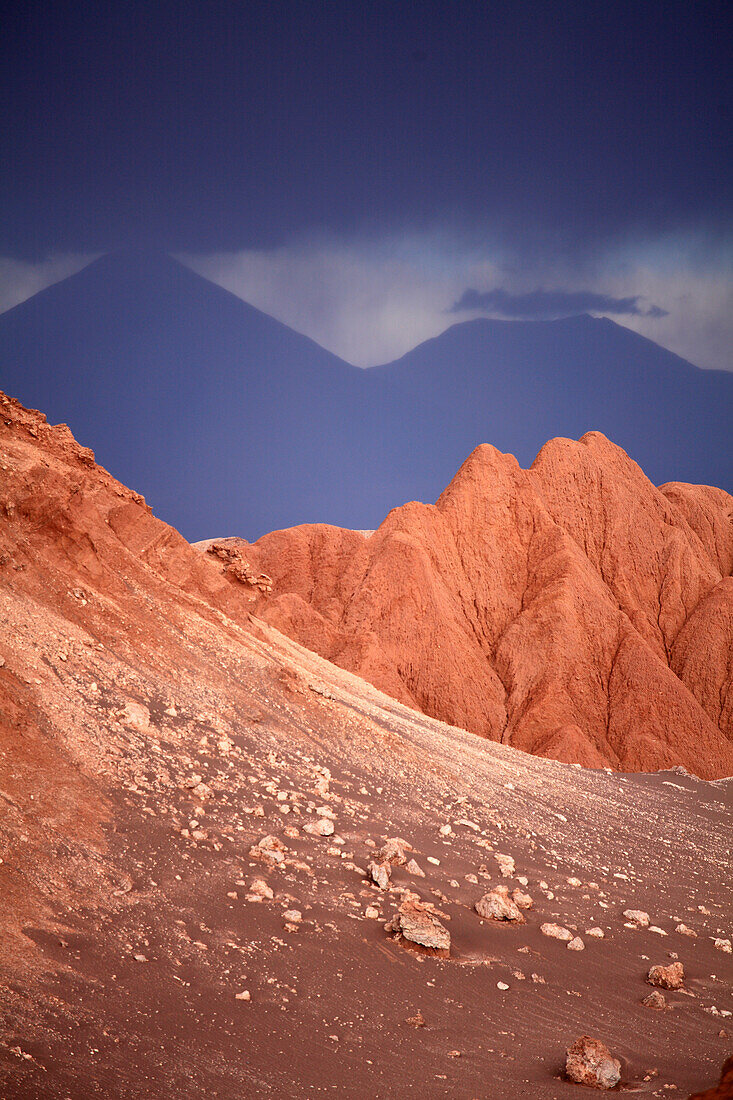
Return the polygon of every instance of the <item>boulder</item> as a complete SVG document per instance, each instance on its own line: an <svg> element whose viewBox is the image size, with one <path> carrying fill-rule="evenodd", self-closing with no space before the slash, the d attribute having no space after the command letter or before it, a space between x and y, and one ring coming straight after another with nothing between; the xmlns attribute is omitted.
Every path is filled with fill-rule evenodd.
<svg viewBox="0 0 733 1100"><path fill-rule="evenodd" d="M520 923L524 923L525 919L517 904L509 895L509 889L505 886L496 886L475 903L475 909L479 916L485 919Z"/></svg>
<svg viewBox="0 0 733 1100"><path fill-rule="evenodd" d="M600 1089L612 1089L619 1083L621 1076L621 1062L612 1055L608 1048L601 1040L586 1035L581 1037L567 1050L565 1070L567 1076L572 1082Z"/></svg>
<svg viewBox="0 0 733 1100"><path fill-rule="evenodd" d="M402 935L406 939L421 946L445 952L450 950L450 933L427 904L409 897L401 905L389 925L389 930Z"/></svg>
<svg viewBox="0 0 733 1100"><path fill-rule="evenodd" d="M648 973L647 979L649 983L655 986L670 990L677 990L682 987L684 979L684 968L682 962L676 961L667 966L661 965L656 965L651 967Z"/></svg>

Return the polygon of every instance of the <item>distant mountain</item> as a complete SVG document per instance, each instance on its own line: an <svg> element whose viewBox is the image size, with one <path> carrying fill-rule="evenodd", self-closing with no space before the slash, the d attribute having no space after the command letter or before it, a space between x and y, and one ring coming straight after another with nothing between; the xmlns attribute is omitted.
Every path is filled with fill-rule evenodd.
<svg viewBox="0 0 733 1100"><path fill-rule="evenodd" d="M65 422L94 449L98 461L145 496L158 513L189 535L232 529L257 532L324 515L323 503L332 493L338 502L352 491L361 463L356 430L344 419L355 420L354 398L363 381L361 371L166 256L133 252L108 255L0 316L0 388L48 414L49 420ZM328 484L316 473L333 470Z"/></svg>
<svg viewBox="0 0 733 1100"><path fill-rule="evenodd" d="M528 465L546 439L600 430L620 444L657 483L681 479L733 489L733 374L700 370L649 341L609 321L583 316L555 322L472 321L455 325L394 363L363 372L165 256L116 252L0 316L0 388L63 422L93 447L100 463L147 497L157 512L192 539L237 533L252 539L270 530L308 521L358 528L374 528L388 509L411 499L435 500L469 450L488 441Z"/></svg>

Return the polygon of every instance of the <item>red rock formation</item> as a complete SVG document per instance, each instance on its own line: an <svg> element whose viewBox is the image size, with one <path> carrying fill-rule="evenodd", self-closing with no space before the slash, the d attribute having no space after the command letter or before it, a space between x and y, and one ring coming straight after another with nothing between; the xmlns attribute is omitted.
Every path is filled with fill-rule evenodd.
<svg viewBox="0 0 733 1100"><path fill-rule="evenodd" d="M435 505L413 503L392 511L372 535L315 524L272 533L251 546L234 539L253 569L273 579L272 597L255 597L255 612L295 639L395 697L435 717L536 754L593 767L650 770L680 765L708 779L733 773L733 499L719 489L675 484L656 488L628 456L599 433L589 433L578 442L558 438L545 445L529 471L487 444L474 450Z"/></svg>

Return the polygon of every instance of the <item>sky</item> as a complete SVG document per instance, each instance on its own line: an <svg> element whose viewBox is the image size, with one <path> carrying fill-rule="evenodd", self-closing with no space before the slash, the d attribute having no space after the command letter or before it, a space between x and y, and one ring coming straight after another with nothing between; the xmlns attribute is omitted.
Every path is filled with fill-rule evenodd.
<svg viewBox="0 0 733 1100"><path fill-rule="evenodd" d="M0 49L3 120L0 135L0 311L105 252L130 246L160 248L361 367L389 360L459 320L480 316L531 319L588 311L611 317L704 367L733 369L733 230L730 14L725 3L561 3L377 0L209 0L199 3L58 2L4 5Z"/></svg>

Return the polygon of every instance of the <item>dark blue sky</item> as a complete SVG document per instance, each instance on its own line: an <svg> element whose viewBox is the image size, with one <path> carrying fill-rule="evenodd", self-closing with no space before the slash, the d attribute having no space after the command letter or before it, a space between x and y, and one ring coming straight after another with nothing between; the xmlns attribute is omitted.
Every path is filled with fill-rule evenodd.
<svg viewBox="0 0 733 1100"><path fill-rule="evenodd" d="M578 241L608 237L628 228L650 232L728 218L731 203L730 6L722 3L580 3L388 2L217 2L75 2L6 5L0 61L3 89L2 253L34 258L53 250L99 250L151 241L171 251L271 247L314 225L340 232L431 223L457 224L476 234L524 236L533 247L574 248Z"/></svg>
<svg viewBox="0 0 733 1100"><path fill-rule="evenodd" d="M506 317L513 304L546 317L549 302L565 313L583 299L701 366L731 368L733 297L730 4L666 0L546 3L382 0L197 0L59 1L4 4L1 34L0 312L73 269L92 255L130 245L171 251L203 274L361 366L388 360L444 328L456 301L480 303L475 313ZM614 303L634 299L635 312L614 311Z"/></svg>

